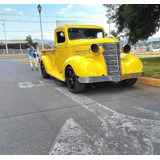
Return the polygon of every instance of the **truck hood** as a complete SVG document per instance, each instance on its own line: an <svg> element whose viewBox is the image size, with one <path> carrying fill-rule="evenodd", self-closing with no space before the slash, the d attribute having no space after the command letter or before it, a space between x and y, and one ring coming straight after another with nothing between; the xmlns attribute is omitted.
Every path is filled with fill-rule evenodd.
<svg viewBox="0 0 160 160"><path fill-rule="evenodd" d="M100 39L86 39L74 40L70 41L70 45L74 46L87 45L95 44L104 43L119 43L119 41L117 39L113 38L102 38Z"/></svg>

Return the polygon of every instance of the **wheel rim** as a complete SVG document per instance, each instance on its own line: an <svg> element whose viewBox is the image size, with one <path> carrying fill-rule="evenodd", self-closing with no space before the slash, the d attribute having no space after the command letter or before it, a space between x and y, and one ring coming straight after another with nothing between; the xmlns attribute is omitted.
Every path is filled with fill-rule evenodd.
<svg viewBox="0 0 160 160"><path fill-rule="evenodd" d="M75 85L75 79L74 72L71 68L68 72L67 80L68 86L70 89L74 89Z"/></svg>

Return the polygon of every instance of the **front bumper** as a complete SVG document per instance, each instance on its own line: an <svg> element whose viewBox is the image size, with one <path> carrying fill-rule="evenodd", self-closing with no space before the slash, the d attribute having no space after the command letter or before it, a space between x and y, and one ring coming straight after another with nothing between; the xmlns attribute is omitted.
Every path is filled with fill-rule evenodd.
<svg viewBox="0 0 160 160"><path fill-rule="evenodd" d="M135 78L142 77L144 76L144 72L141 72L137 73L126 74L115 76L116 75L110 76L99 76L95 77L97 76L93 77L79 77L78 80L80 83L93 83L100 82L115 81L122 81L122 80Z"/></svg>

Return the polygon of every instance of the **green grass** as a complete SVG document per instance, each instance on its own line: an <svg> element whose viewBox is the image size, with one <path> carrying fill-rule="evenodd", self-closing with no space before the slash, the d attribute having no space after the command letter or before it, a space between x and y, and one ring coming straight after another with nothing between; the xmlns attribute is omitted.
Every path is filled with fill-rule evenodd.
<svg viewBox="0 0 160 160"><path fill-rule="evenodd" d="M140 58L143 64L145 75L145 77L160 77L160 57L156 57L154 58Z"/></svg>

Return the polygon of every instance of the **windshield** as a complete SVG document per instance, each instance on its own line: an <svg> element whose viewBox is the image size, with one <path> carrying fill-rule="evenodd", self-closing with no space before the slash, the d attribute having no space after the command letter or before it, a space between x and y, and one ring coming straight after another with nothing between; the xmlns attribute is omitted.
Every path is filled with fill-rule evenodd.
<svg viewBox="0 0 160 160"><path fill-rule="evenodd" d="M68 35L70 40L83 39L91 39L100 38L104 38L103 30L101 29L96 29L88 28L90 29L86 28L88 29L82 28L69 28L68 31Z"/></svg>

